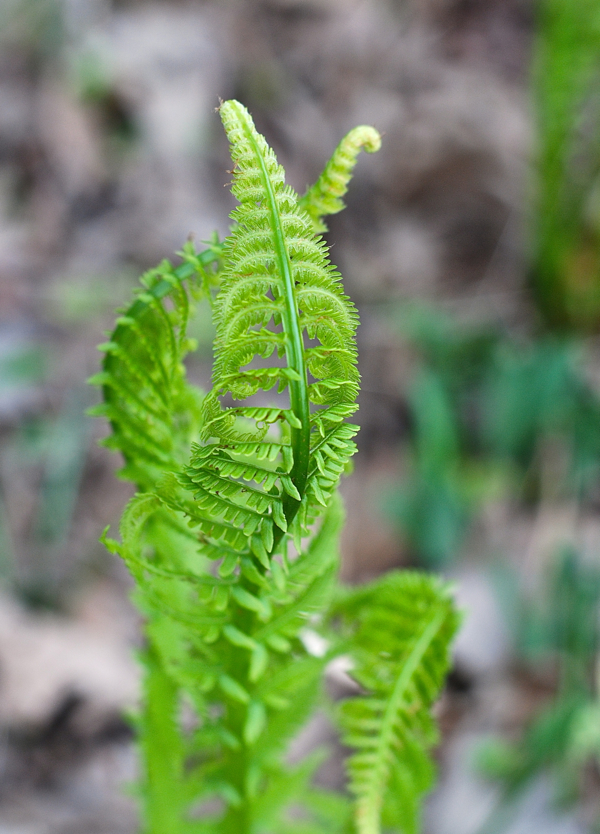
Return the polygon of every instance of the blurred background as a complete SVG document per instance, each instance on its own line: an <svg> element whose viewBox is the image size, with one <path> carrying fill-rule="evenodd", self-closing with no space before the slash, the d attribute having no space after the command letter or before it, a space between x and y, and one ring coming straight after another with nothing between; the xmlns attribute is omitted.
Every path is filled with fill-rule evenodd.
<svg viewBox="0 0 600 834"><path fill-rule="evenodd" d="M332 254L360 311L361 431L354 474L343 485L349 517L343 545L343 578L356 583L394 566L414 566L453 578L465 617L452 672L438 711L444 736L438 754L441 783L426 805L425 834L575 834L600 831L600 716L598 651L600 571L600 0L0 0L0 834L135 834L135 803L124 787L137 770L127 713L137 704L138 678L133 652L140 643L140 623L128 600L130 583L124 569L97 541L105 525L116 525L131 488L113 477L120 461L97 445L107 428L84 414L98 396L84 381L99 368L96 348L143 271L178 250L191 233L199 243L229 226L228 151L215 108L220 98L238 98L249 108L300 192L312 182L342 135L356 124L371 123L385 134L382 151L359 161L345 212L329 221ZM210 379L211 324L203 315L193 324L200 346L189 373L202 386Z"/></svg>

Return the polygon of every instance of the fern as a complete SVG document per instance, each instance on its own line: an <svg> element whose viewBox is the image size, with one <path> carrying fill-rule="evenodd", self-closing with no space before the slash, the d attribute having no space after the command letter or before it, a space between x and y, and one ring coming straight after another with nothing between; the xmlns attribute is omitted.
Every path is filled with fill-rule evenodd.
<svg viewBox="0 0 600 834"><path fill-rule="evenodd" d="M122 452L126 463L120 474L144 489L150 488L164 471L174 471L185 458L190 438L197 429L199 414L199 393L186 383L183 363L186 353L196 346L186 335L191 311L190 301L210 296L211 288L216 284L221 253L221 246L215 241L209 249L197 256L190 242L182 250L182 264L176 269L167 260L142 276L142 288L133 304L121 313L109 342L98 346L105 354L102 372L91 378L90 383L102 386L104 403L89 410L92 415L105 417L110 420L112 432L104 445ZM173 309L167 309L167 300Z"/></svg>
<svg viewBox="0 0 600 834"><path fill-rule="evenodd" d="M145 769L140 784L145 834L251 834L349 832L352 808L346 798L313 788L311 779L320 760L318 753L294 768L285 764L286 748L319 701L322 670L334 654L355 649L362 658L362 609L356 601L335 602L339 535L344 518L336 487L356 447L353 438L359 428L346 420L355 412L359 381L354 335L358 320L318 230L323 215L338 211L360 147L376 151L380 138L372 128L357 128L341 143L317 184L302 199L285 183L283 170L243 106L230 100L219 107L233 156L233 192L238 200L230 236L198 253L187 243L179 267L165 262L143 278L143 291L122 315L108 343L102 372L93 381L102 386L105 403L95 411L109 418L112 431L106 444L122 452L126 463L121 475L135 482L139 490L122 515L120 542L103 536L108 548L123 558L136 582L135 600L146 619L146 647L141 658L146 670L144 706L138 724ZM410 679L406 692L428 683L425 711L440 685L450 633L448 600L429 580L425 578L406 602L425 609L438 599L440 627L421 654L404 656L411 637L398 631L395 617L380 623L381 638ZM216 331L212 388L206 395L187 384L183 362L192 345L186 330L194 303L203 299L211 303ZM309 653L303 640L307 625L325 635L331 648L320 658ZM366 604L388 605L387 585L372 590ZM411 810L417 800L408 777L405 794ZM183 706L195 717L183 728L180 712ZM325 619L329 610L345 613L339 621ZM358 831L365 830L359 796ZM379 703L390 694L373 688ZM346 710L360 709L361 698Z"/></svg>
<svg viewBox="0 0 600 834"><path fill-rule="evenodd" d="M342 198L345 194L361 148L370 153L378 152L381 145L381 137L373 127L363 125L353 128L340 143L315 184L309 188L299 202L312 219L315 232L324 232L328 230L322 220L323 216L340 212L345 207Z"/></svg>
<svg viewBox="0 0 600 834"><path fill-rule="evenodd" d="M349 625L355 667L352 673L367 695L348 700L342 704L341 717L345 743L358 750L348 761L350 788L356 799L357 834L375 834L381 830L381 817L407 834L418 831L418 812L420 798L432 785L434 773L428 750L437 740L437 732L430 711L442 684L448 666L448 648L458 624L448 588L430 577L416 573L391 573L372 585L350 595L339 608Z"/></svg>

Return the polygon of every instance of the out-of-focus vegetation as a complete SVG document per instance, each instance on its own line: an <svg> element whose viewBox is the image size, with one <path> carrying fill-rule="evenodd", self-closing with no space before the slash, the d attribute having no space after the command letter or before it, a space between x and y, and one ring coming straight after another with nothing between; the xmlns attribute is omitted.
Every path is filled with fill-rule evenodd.
<svg viewBox="0 0 600 834"><path fill-rule="evenodd" d="M415 355L408 397L409 426L405 475L383 504L398 526L416 563L446 570L460 560L486 509L499 501L532 516L566 505L580 518L597 513L600 470L600 398L595 378L596 340L600 319L600 7L595 1L538 0L530 97L534 116L533 163L526 220L532 314L518 334L495 319L462 319L432 307L410 307L395 315L394 324ZM567 536L548 551L546 569L536 572L541 585L533 592L519 565L507 564L497 549L492 558L499 599L512 633L516 662L534 674L540 667L550 671L554 691L532 715L520 740L488 742L479 757L482 771L503 785L499 803L481 832L500 832L509 829L515 805L533 779L548 770L554 774L556 799L563 803L573 802L600 767L599 654L600 616L600 553Z"/></svg>
<svg viewBox="0 0 600 834"><path fill-rule="evenodd" d="M596 331L600 322L600 103L597 90L600 77L600 7L595 0L568 2L564 0L539 0L537 11L538 29L534 47L532 98L535 122L533 198L531 202L531 272L536 304L543 319L550 328L567 328L583 331Z"/></svg>
<svg viewBox="0 0 600 834"><path fill-rule="evenodd" d="M599 637L598 630L598 602L600 598L600 569L597 562L590 563L571 547L565 546L554 558L548 569L545 584L534 594L525 595L516 582L512 583L512 599L507 606L517 614L513 623L515 647L522 662L535 666L549 663L556 669L557 692L542 705L518 741L511 743L505 740L490 741L479 751L478 762L483 773L500 782L502 789L500 802L481 831L487 834L503 830L514 812L514 806L530 783L541 771L548 770L552 774L556 801L564 805L576 801L590 771L600 766L600 712L598 666Z"/></svg>
<svg viewBox="0 0 600 834"><path fill-rule="evenodd" d="M387 508L407 538L416 561L436 568L460 556L465 535L484 504L501 495L531 507L549 499L591 504L597 499L597 485L600 472L600 398L585 374L585 343L549 333L534 337L513 338L492 323L464 324L432 308L419 307L403 311L399 328L417 356L408 398L411 422L409 475L387 499Z"/></svg>

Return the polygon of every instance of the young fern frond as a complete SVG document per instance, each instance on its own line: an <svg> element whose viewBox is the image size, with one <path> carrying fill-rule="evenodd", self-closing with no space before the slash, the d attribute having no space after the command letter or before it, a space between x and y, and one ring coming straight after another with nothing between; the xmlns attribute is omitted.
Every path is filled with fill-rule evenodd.
<svg viewBox="0 0 600 834"><path fill-rule="evenodd" d="M315 187L303 200L284 182L284 172L243 106L231 100L220 107L234 162L233 192L239 201L230 237L198 254L187 244L179 267L165 263L145 276L143 292L119 320L108 344L102 373L93 381L102 385L105 403L98 410L112 422L108 445L121 451L127 463L122 473L140 488L122 515L120 543L104 536L106 547L123 558L136 582L135 600L146 619L146 705L138 723L145 766L140 786L145 834L328 834L349 832L350 802L309 785L319 759L314 756L294 769L282 760L288 746L317 703L324 666L335 652L356 645L359 658L365 656L363 620L355 620L359 605L348 601L342 611L348 632L340 645L330 628L330 650L317 658L306 649L305 630L319 630L334 598L343 512L335 489L354 448L357 427L345 421L355 412L359 380L354 337L358 317L314 227L316 218L339 209L359 148L376 149L379 139L373 128L358 128L341 145ZM191 301L210 300L216 331L212 390L205 395L186 383L183 361L191 345L186 333ZM410 636L379 625L397 664L410 664L407 697L427 686L428 705L444 664L431 661L434 644L442 652L438 631L420 653L411 655ZM192 732L181 733L177 718L183 701L193 708L197 720ZM399 770L388 764L388 741L376 766L385 783ZM425 591L420 603L409 594L410 604L428 607L432 596ZM369 804L381 803L368 785ZM440 613L440 635L450 628ZM377 704L385 697L376 687L373 681ZM371 685L359 667L358 680ZM416 793L404 791L414 805Z"/></svg>
<svg viewBox="0 0 600 834"><path fill-rule="evenodd" d="M358 320L355 309L340 287L340 276L328 259L325 243L314 235L310 219L298 205L297 194L284 182L284 172L262 136L257 133L246 109L237 102L225 102L219 110L230 142L234 169L233 192L241 204L233 213L234 229L225 243L221 288L213 307L216 333L212 392L205 398L203 439L217 441L196 451L184 483L201 503L216 492L225 497L219 506L225 520L232 520L239 505L262 516L243 528L249 530L249 547L260 559L272 554L302 508L295 530L297 540L306 532L307 521L314 517L314 503L324 506L354 448L351 438L356 430L342 421L354 409L358 386L354 334ZM221 407L220 398L228 394L236 401L275 388L289 391L289 408ZM251 458L273 424L285 423L281 435L281 452L270 474L254 464ZM267 359L275 355L286 362L256 367L256 358ZM263 484L259 489L243 485L239 479ZM315 413L311 424L311 404L321 406ZM325 433L314 428L329 422ZM318 342L306 347L305 338Z"/></svg>
<svg viewBox="0 0 600 834"><path fill-rule="evenodd" d="M351 655L355 665L351 673L366 694L343 702L340 717L345 743L357 750L348 760L349 786L356 799L357 834L380 834L382 822L407 834L415 834L419 830L418 815L421 798L432 785L434 769L428 751L437 740L436 726L431 714L431 708L438 695L448 668L450 644L459 623L448 588L435 578L412 572L391 572L371 585L350 594L338 608L349 632Z"/></svg>
<svg viewBox="0 0 600 834"><path fill-rule="evenodd" d="M361 125L350 131L339 144L324 170L314 185L310 187L300 200L299 205L310 215L315 232L326 232L327 228L322 220L323 216L339 213L345 206L342 198L346 193L361 148L370 154L379 150L381 145L381 135L371 126Z"/></svg>

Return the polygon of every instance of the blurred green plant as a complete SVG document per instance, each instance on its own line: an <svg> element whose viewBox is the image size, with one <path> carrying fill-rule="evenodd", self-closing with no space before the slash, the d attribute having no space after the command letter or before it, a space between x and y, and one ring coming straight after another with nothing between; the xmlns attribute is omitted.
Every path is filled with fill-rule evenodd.
<svg viewBox="0 0 600 834"><path fill-rule="evenodd" d="M600 603L600 566L586 559L571 546L563 546L551 564L546 583L533 599L514 588L518 599L516 617L513 621L515 642L518 654L534 667L541 662L547 667L550 662L556 667L558 683L556 694L536 714L516 744L497 739L489 742L479 752L478 764L484 774L500 782L502 789L500 801L483 829L485 833L502 830L526 788L543 770L553 773L556 800L564 805L574 802L580 794L584 776L590 765L600 769L600 700L598 654L600 636L598 615Z"/></svg>
<svg viewBox="0 0 600 834"><path fill-rule="evenodd" d="M405 308L397 318L400 331L419 357L407 397L410 419L407 454L408 468L404 481L386 495L384 505L390 518L397 524L416 561L430 567L439 567L454 558L458 552L465 534L484 495L498 487L498 473L484 466L480 450L480 429L473 431L473 421L480 422L477 413L481 398L482 384L491 365L498 336L494 331L476 327L465 328L433 308L414 305Z"/></svg>
<svg viewBox="0 0 600 834"><path fill-rule="evenodd" d="M518 501L536 504L543 491L553 490L554 496L586 501L593 496L600 469L600 398L586 377L584 347L574 340L550 335L527 341L504 335L495 325L467 324L453 320L435 308L416 306L403 311L398 327L415 353L416 363L407 397L410 420L406 454L409 463L405 479L384 500L389 515L397 523L416 560L434 568L457 556L471 523L484 503L510 491ZM555 468L548 473L549 461Z"/></svg>
<svg viewBox="0 0 600 834"><path fill-rule="evenodd" d="M600 6L596 0L538 0L532 79L532 94L536 132L534 193L531 215L531 266L534 294L541 316L551 328L569 328L579 330L596 330L600 323L600 97L598 93L600 77Z"/></svg>
<svg viewBox="0 0 600 834"><path fill-rule="evenodd" d="M59 54L65 42L66 37L65 6L64 0L4 0L0 5L0 44L6 49L16 48L27 53L33 63L50 59Z"/></svg>
<svg viewBox="0 0 600 834"><path fill-rule="evenodd" d="M69 59L69 80L76 96L83 105L92 112L108 158L119 157L135 147L142 134L141 128L136 120L134 109L124 96L115 82L114 69L111 65L109 57L100 50L96 44L84 42L70 52Z"/></svg>
<svg viewBox="0 0 600 834"><path fill-rule="evenodd" d="M0 346L0 399L6 409L6 403L24 392L42 379L45 371L45 361L43 352L39 346L27 341L16 340L8 341Z"/></svg>
<svg viewBox="0 0 600 834"><path fill-rule="evenodd" d="M28 605L55 608L60 607L65 576L68 571L64 557L72 527L73 516L89 442L90 424L82 412L90 400L87 390L80 386L66 392L59 408L52 415L40 398L41 387L47 379L49 371L47 357L39 345L29 341L9 341L0 352L0 406L9 424L25 412L12 429L6 431L0 452L0 581ZM14 501L8 500L8 492L17 480L31 503L31 516L27 524L15 524Z"/></svg>
<svg viewBox="0 0 600 834"><path fill-rule="evenodd" d="M90 400L87 391L80 388L67 393L56 415L42 413L26 418L4 444L0 460L4 488L10 484L18 470L28 492L33 494L31 519L26 528L15 534L8 502L0 495L0 545L3 549L1 569L3 583L28 606L59 609L64 601L65 581L74 571L65 555L73 526L73 519L90 438L90 421L85 418L84 411Z"/></svg>
<svg viewBox="0 0 600 834"><path fill-rule="evenodd" d="M82 476L90 439L90 423L85 418L85 408L91 403L87 391L80 388L67 393L60 411L54 419L46 421L44 425L44 448L42 476L39 488L36 518L33 526L32 535L37 550L43 553L38 560L37 570L27 578L27 585L22 591L31 601L55 605L59 599L67 571L60 557L67 545L72 528L74 513L80 491Z"/></svg>

